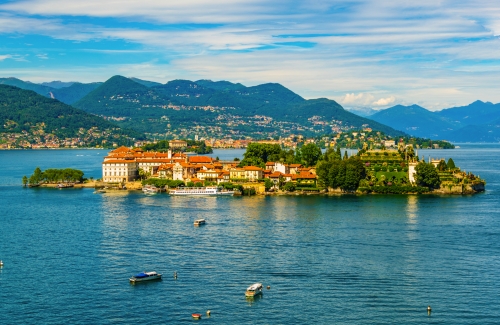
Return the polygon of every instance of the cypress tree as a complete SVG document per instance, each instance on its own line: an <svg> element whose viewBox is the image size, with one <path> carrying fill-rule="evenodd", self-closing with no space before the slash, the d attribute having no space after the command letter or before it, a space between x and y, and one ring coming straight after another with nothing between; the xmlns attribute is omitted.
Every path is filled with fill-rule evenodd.
<svg viewBox="0 0 500 325"><path fill-rule="evenodd" d="M450 170L452 170L456 168L455 164L452 158L449 158L449 159L447 163L447 168Z"/></svg>

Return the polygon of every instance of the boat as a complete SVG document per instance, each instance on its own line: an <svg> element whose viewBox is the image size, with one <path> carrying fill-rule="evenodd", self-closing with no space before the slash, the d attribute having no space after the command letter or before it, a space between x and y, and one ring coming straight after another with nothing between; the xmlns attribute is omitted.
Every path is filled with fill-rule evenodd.
<svg viewBox="0 0 500 325"><path fill-rule="evenodd" d="M201 319L201 314L197 313L192 313L192 317L195 319Z"/></svg>
<svg viewBox="0 0 500 325"><path fill-rule="evenodd" d="M197 226L204 225L206 223L205 219L198 219L194 221L194 225Z"/></svg>
<svg viewBox="0 0 500 325"><path fill-rule="evenodd" d="M105 193L107 192L103 189L97 189L92 193L97 194Z"/></svg>
<svg viewBox="0 0 500 325"><path fill-rule="evenodd" d="M150 195L155 194L156 194L160 191L159 190L156 186L152 185L145 185L142 189L143 193Z"/></svg>
<svg viewBox="0 0 500 325"><path fill-rule="evenodd" d="M222 188L215 186L208 186L206 187L185 187L173 189L169 191L169 195L182 195L187 196L185 195L194 196L233 196L235 191L223 190Z"/></svg>
<svg viewBox="0 0 500 325"><path fill-rule="evenodd" d="M69 188L74 187L74 184L72 183L60 183L56 186L60 189L65 188Z"/></svg>
<svg viewBox="0 0 500 325"><path fill-rule="evenodd" d="M158 274L157 272L153 271L149 272L142 272L138 274L135 275L129 279L131 283L141 282L146 281L157 280L161 279L162 275L163 274Z"/></svg>
<svg viewBox="0 0 500 325"><path fill-rule="evenodd" d="M0 267L3 267L3 262L4 261L0 260Z"/></svg>
<svg viewBox="0 0 500 325"><path fill-rule="evenodd" d="M248 287L245 293L245 296L248 297L254 297L260 294L262 294L263 285L260 283L255 283Z"/></svg>

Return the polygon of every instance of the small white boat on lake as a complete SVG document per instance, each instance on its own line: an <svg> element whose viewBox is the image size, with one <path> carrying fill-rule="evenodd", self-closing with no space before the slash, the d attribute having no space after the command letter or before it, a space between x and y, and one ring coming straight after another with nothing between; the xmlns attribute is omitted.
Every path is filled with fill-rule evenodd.
<svg viewBox="0 0 500 325"><path fill-rule="evenodd" d="M234 191L224 190L216 186L208 186L206 187L186 187L173 189L169 191L169 195L200 196L232 196L234 193Z"/></svg>
<svg viewBox="0 0 500 325"><path fill-rule="evenodd" d="M254 297L262 294L263 286L261 283L255 283L248 287L245 293L245 296L248 297Z"/></svg>
<svg viewBox="0 0 500 325"><path fill-rule="evenodd" d="M194 226L198 226L207 224L206 223L206 220L204 219L198 219L194 221Z"/></svg>
<svg viewBox="0 0 500 325"><path fill-rule="evenodd" d="M149 272L142 272L138 274L135 275L129 279L131 283L134 283L146 281L157 280L161 279L162 275L163 274L158 274L157 272L153 271Z"/></svg>
<svg viewBox="0 0 500 325"><path fill-rule="evenodd" d="M143 193L150 195L156 194L160 191L159 190L156 186L152 185L145 185L142 189Z"/></svg>

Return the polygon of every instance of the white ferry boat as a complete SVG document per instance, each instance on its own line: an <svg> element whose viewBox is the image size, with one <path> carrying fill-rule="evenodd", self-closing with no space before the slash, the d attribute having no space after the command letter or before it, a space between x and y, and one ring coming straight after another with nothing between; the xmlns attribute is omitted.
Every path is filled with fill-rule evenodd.
<svg viewBox="0 0 500 325"><path fill-rule="evenodd" d="M248 297L254 297L260 294L262 294L263 286L261 283L257 283L253 284L249 287L247 289L245 293L245 296Z"/></svg>
<svg viewBox="0 0 500 325"><path fill-rule="evenodd" d="M158 274L157 272L153 271L149 272L142 272L133 276L128 280L132 283L161 279L162 275L163 274Z"/></svg>
<svg viewBox="0 0 500 325"><path fill-rule="evenodd" d="M206 187L196 187L188 188L190 187L179 188L173 189L169 191L169 195L180 195L201 196L220 196L218 195L227 196L232 196L234 193L234 191L222 190L221 188L214 186L208 186Z"/></svg>

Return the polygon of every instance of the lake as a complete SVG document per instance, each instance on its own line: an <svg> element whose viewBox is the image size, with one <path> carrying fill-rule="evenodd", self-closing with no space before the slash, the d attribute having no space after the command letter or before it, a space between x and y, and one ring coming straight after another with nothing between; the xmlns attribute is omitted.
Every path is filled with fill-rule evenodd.
<svg viewBox="0 0 500 325"><path fill-rule="evenodd" d="M419 150L420 157L453 158L457 166L479 175L487 181L486 192L471 196L408 195L239 197L195 198L163 195L146 196L141 192L120 191L94 195L92 189L21 188L21 177L32 173L35 168L74 168L83 170L86 177L101 178L101 161L107 150L46 150L0 151L2 166L0 173L0 258L5 264L0 270L0 323L5 324L178 324L195 322L218 324L406 324L497 324L500 316L500 144L460 144L461 148L453 150ZM153 270L165 275L162 281L131 285L127 279L138 272ZM269 286L261 298L245 299L245 288L256 282ZM216 150L212 156L229 160L242 156L244 151ZM205 217L207 225L194 228L193 220ZM191 313L202 313L202 320L192 320ZM427 305L433 308L428 316Z"/></svg>

